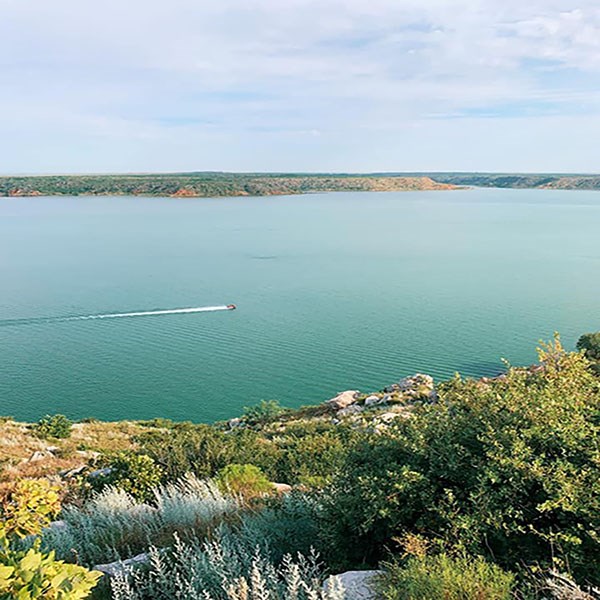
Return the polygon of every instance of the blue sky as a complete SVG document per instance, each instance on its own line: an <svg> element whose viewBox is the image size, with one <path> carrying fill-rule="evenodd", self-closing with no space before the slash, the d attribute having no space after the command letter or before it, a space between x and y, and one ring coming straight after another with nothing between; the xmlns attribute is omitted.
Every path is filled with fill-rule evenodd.
<svg viewBox="0 0 600 600"><path fill-rule="evenodd" d="M208 170L251 171L426 171L446 170L600 172L600 4L593 0L393 0L105 0L0 0L0 173L110 172Z"/></svg>

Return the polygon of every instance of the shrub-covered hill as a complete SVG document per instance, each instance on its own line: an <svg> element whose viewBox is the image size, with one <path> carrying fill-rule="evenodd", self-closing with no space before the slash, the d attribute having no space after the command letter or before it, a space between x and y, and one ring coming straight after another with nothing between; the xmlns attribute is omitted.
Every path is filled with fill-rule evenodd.
<svg viewBox="0 0 600 600"><path fill-rule="evenodd" d="M456 378L436 385L424 374L406 378L371 395L347 390L322 405L290 411L271 401L249 408L241 418L210 426L162 421L111 424L83 423L70 426L62 417L47 418L34 426L5 421L2 447L4 494L0 532L0 565L13 565L31 543L40 555L112 574L96 587L112 598L194 598L228 600L243 598L352 600L333 579L325 593L319 583L328 573L359 569L380 569L372 579L372 598L403 599L591 599L599 597L600 575L600 382L593 364L596 338L588 335L580 345L582 352L566 352L557 340L539 350L540 363L528 368L512 368L497 378L478 380ZM46 455L22 461L14 447L21 443ZM107 563L135 557L130 570ZM45 501L44 485L57 486L51 501ZM31 532L26 545L18 539L18 532ZM60 521L48 528L50 518Z"/></svg>
<svg viewBox="0 0 600 600"><path fill-rule="evenodd" d="M344 191L391 191L456 189L454 185L435 181L427 176L398 176L310 174L183 173L179 174L84 175L28 176L19 177L11 176L0 177L0 196L107 195L126 195L192 197L250 196L259 196Z"/></svg>

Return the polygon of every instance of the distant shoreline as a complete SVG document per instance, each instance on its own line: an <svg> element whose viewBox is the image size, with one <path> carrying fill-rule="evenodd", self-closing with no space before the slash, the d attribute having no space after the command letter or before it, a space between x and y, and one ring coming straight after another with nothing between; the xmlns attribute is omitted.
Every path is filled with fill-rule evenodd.
<svg viewBox="0 0 600 600"><path fill-rule="evenodd" d="M348 191L360 192L423 191L452 190L473 187L528 189L600 190L600 175L527 174L472 173L342 174L288 174L199 172L195 173L145 174L0 176L0 197L73 196L164 196L177 198L267 196Z"/></svg>
<svg viewBox="0 0 600 600"><path fill-rule="evenodd" d="M7 177L0 177L0 196L8 197L63 196L105 196L109 195L146 196L165 196L179 198L204 197L263 196L345 191L395 191L450 190L459 188L456 184L435 181L429 177L364 176L260 175L203 173L197 174L149 175L91 175Z"/></svg>

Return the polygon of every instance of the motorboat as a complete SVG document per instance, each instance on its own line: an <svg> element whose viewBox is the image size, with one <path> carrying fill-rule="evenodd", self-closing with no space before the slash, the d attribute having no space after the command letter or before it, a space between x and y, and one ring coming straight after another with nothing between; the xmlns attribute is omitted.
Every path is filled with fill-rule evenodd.
<svg viewBox="0 0 600 600"><path fill-rule="evenodd" d="M235 310L237 308L235 304L229 304L228 306L227 304L227 309L230 310Z"/></svg>

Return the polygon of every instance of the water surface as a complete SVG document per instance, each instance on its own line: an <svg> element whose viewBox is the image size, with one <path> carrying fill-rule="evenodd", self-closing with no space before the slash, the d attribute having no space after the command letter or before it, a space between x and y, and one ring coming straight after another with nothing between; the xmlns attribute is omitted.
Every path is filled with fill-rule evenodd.
<svg viewBox="0 0 600 600"><path fill-rule="evenodd" d="M74 418L93 416L105 419L165 417L205 421L226 418L263 399L277 399L290 406L319 402L344 389L374 390L417 370L445 379L457 371L470 376L492 375L502 368L501 357L519 365L534 361L536 343L558 330L571 348L580 332L600 330L600 194L592 191L485 190L445 192L347 193L261 198L178 199L160 198L2 198L0 206L0 413L31 420L47 413L62 412ZM163 314L132 318L76 319L72 317L219 305L237 303L237 311Z"/></svg>

